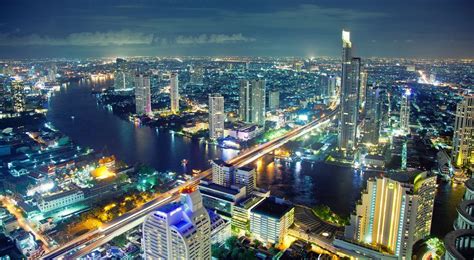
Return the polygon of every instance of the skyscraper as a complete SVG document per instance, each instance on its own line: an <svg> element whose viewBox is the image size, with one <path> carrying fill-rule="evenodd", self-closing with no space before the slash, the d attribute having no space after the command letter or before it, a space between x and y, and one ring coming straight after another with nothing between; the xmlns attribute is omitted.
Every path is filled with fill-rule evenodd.
<svg viewBox="0 0 474 260"><path fill-rule="evenodd" d="M240 119L245 122L259 125L264 127L265 121L265 79L256 79L251 81L245 80L241 81L239 101L239 111Z"/></svg>
<svg viewBox="0 0 474 260"><path fill-rule="evenodd" d="M279 99L280 95L279 91L273 91L269 93L269 109L272 111L274 111L278 109L279 107Z"/></svg>
<svg viewBox="0 0 474 260"><path fill-rule="evenodd" d="M379 177L368 179L366 188L362 193L362 197L350 220L350 225L346 227L344 237L350 241L355 241L355 244L345 244L336 240L335 244L340 243L345 248L360 255L358 244L368 244L373 246L373 250L367 250L362 254L373 257L379 251L402 258L410 258L413 244L426 237L430 234L436 188L436 176L425 172L395 173L388 177Z"/></svg>
<svg viewBox="0 0 474 260"><path fill-rule="evenodd" d="M136 114L139 115L147 115L151 114L151 100L150 83L150 79L148 75L145 75L140 73L135 76L135 90Z"/></svg>
<svg viewBox="0 0 474 260"><path fill-rule="evenodd" d="M117 58L116 61L116 65L114 75L114 88L115 90L119 90L128 89L133 87L133 80L131 80L131 76L128 70L127 66L127 62L125 59Z"/></svg>
<svg viewBox="0 0 474 260"><path fill-rule="evenodd" d="M174 202L160 207L146 217L143 226L142 248L144 252L144 259L211 259L211 227L209 214L203 206L202 197L198 190L186 190L181 193L181 202Z"/></svg>
<svg viewBox="0 0 474 260"><path fill-rule="evenodd" d="M359 98L359 108L361 111L364 107L366 102L367 86L368 75L367 71L364 70L360 72L360 80L359 95L358 100Z"/></svg>
<svg viewBox="0 0 474 260"><path fill-rule="evenodd" d="M15 80L11 82L11 87L13 106L13 111L19 113L17 112L21 112L25 111L25 100L24 87L22 82Z"/></svg>
<svg viewBox="0 0 474 260"><path fill-rule="evenodd" d="M327 92L329 98L332 98L336 96L337 82L338 78L334 76L330 76L328 79Z"/></svg>
<svg viewBox="0 0 474 260"><path fill-rule="evenodd" d="M411 94L411 90L407 87L402 94L401 102L400 107L400 128L405 134L409 134L410 132L409 122L410 116L410 105L409 98Z"/></svg>
<svg viewBox="0 0 474 260"><path fill-rule="evenodd" d="M209 135L211 139L215 139L220 138L224 136L224 123L225 119L224 106L224 97L219 94L210 94L209 97Z"/></svg>
<svg viewBox="0 0 474 260"><path fill-rule="evenodd" d="M350 151L356 147L356 133L358 114L358 99L360 80L360 64L361 66L360 58L352 58L352 44L350 40L350 32L343 30L342 35L343 48L342 55L342 77L341 81L340 104L339 134L338 138L339 148L344 151Z"/></svg>
<svg viewBox="0 0 474 260"><path fill-rule="evenodd" d="M467 95L469 96L464 96L463 100L457 105L454 129L452 159L454 163L457 167L470 166L474 164L474 95Z"/></svg>
<svg viewBox="0 0 474 260"><path fill-rule="evenodd" d="M177 73L173 73L171 74L170 85L170 95L171 107L171 111L172 113L176 113L179 112L179 102L180 98L179 91L179 82L178 75Z"/></svg>
<svg viewBox="0 0 474 260"><path fill-rule="evenodd" d="M363 142L365 143L378 144L380 129L381 125L382 109L382 102L381 91L374 83L367 88L366 95L365 112L364 125Z"/></svg>
<svg viewBox="0 0 474 260"><path fill-rule="evenodd" d="M56 81L57 67L55 64L51 64L53 65L48 69L48 77L47 77L49 82L54 82Z"/></svg>

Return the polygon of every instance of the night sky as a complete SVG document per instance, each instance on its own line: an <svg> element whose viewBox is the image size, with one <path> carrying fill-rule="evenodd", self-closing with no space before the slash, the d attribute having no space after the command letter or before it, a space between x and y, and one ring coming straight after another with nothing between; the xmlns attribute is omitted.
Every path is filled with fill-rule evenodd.
<svg viewBox="0 0 474 260"><path fill-rule="evenodd" d="M379 0L375 1L361 0L325 0L317 1L283 0L174 0L106 1L94 0L80 1L0 0L0 58L59 57L109 57L138 55L157 56L176 55L300 56L339 56L341 45L340 35L343 28L351 31L353 44L356 54L365 57L474 57L474 0Z"/></svg>

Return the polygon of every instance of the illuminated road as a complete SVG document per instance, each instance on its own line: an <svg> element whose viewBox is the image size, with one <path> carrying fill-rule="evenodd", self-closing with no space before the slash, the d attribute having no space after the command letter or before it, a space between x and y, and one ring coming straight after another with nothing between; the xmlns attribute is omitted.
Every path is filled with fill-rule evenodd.
<svg viewBox="0 0 474 260"><path fill-rule="evenodd" d="M115 237L141 224L147 215L160 206L179 199L179 192L185 187L198 185L201 180L211 175L211 171L209 168L178 187L174 188L167 192L160 195L151 201L115 219L96 230L87 233L67 243L52 250L41 258L46 259L76 259L87 254L97 248L111 240ZM308 133L318 127L328 124L337 114L337 109L333 107L332 111L313 121L303 126L294 129L282 136L270 141L247 150L227 162L238 167L246 165L290 141L302 136Z"/></svg>

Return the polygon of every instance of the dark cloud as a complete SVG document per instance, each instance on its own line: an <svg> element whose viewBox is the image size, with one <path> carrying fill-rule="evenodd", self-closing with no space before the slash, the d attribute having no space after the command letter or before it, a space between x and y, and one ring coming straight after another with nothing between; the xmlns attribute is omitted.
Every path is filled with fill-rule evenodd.
<svg viewBox="0 0 474 260"><path fill-rule="evenodd" d="M354 45L358 55L367 56L473 57L474 37L472 31L474 0L386 0L382 1L368 0L291 0L248 0L232 1L210 0L154 0L129 1L121 0L45 1L3 0L0 15L0 57L24 56L32 53L36 56L108 55L113 52L119 55L173 55L177 54L198 55L272 55L285 56L326 55L335 56L340 54L340 32L343 27L351 31Z"/></svg>

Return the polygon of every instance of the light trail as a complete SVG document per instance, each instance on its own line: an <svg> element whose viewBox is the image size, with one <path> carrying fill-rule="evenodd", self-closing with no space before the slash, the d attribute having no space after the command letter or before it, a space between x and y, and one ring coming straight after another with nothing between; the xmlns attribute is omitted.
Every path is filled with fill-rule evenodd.
<svg viewBox="0 0 474 260"><path fill-rule="evenodd" d="M83 256L111 240L115 237L139 225L144 221L145 217L158 207L167 203L178 200L180 192L183 188L191 186L197 186L201 180L211 176L211 169L202 172L191 180L160 195L151 201L144 204L104 225L98 229L87 233L67 243L52 250L47 254L42 257L42 259L76 259ZM330 107L334 109L330 113L303 126L292 130L280 137L250 149L228 161L229 163L239 167L246 165L283 145L289 141L300 137L308 133L316 128L329 123L336 116L338 109L334 104Z"/></svg>

